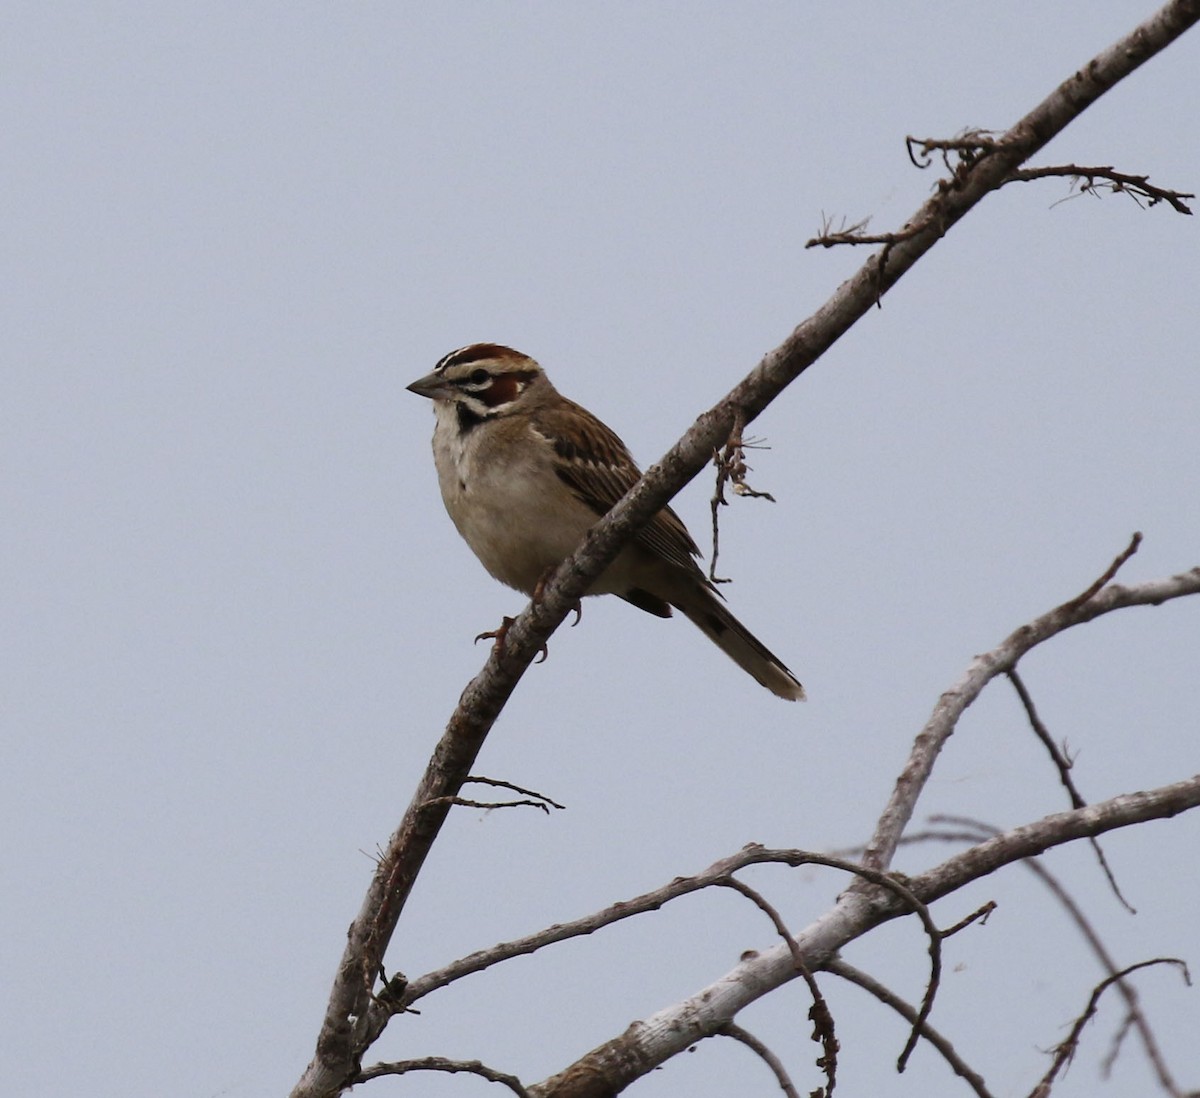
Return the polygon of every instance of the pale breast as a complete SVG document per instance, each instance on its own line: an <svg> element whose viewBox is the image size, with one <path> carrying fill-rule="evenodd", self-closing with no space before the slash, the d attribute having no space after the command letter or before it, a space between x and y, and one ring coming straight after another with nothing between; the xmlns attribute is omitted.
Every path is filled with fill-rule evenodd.
<svg viewBox="0 0 1200 1098"><path fill-rule="evenodd" d="M439 406L433 453L444 503L457 529L490 574L506 584L530 595L543 576L576 548L597 516L577 499L555 474L552 455L542 442L530 433L524 421L511 416L461 431L453 408Z"/></svg>

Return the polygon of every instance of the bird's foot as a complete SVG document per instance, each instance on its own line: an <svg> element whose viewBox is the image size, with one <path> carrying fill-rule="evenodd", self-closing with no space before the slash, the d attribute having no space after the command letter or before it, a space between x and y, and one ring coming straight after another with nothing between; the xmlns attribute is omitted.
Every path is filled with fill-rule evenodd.
<svg viewBox="0 0 1200 1098"><path fill-rule="evenodd" d="M515 621L512 617L504 616L498 629L481 633L474 638L475 643L485 639L493 640L493 652L502 658L505 652L505 643L508 631ZM540 653L535 662L540 663L545 661L548 657L548 647L544 643L540 649Z"/></svg>
<svg viewBox="0 0 1200 1098"><path fill-rule="evenodd" d="M516 619L508 616L503 616L501 625L496 630L483 632L474 637L474 643L487 639L494 640L493 649L500 655L504 654L505 642L508 631Z"/></svg>

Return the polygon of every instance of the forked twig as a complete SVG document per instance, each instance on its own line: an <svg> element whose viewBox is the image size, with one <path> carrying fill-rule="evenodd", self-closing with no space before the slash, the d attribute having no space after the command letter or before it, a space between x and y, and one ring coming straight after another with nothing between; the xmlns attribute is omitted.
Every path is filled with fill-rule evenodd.
<svg viewBox="0 0 1200 1098"><path fill-rule="evenodd" d="M1172 965L1180 968L1186 983L1190 986L1191 981L1186 963L1176 958L1154 958L1131 965L1107 977L1094 988L1083 1013L1076 1019L1068 1036L1056 1047L1053 1061L1050 1068L1030 1093L1029 1098L1046 1098L1059 1072L1070 1063L1077 1049L1083 1028L1096 1013L1100 997L1113 984L1121 981L1133 972L1146 967L1157 965Z"/></svg>

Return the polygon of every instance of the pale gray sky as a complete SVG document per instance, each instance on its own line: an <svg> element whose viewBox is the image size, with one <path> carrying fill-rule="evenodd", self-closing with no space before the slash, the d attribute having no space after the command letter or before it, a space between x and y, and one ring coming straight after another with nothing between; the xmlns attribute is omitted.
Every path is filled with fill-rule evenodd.
<svg viewBox="0 0 1200 1098"><path fill-rule="evenodd" d="M403 389L449 349L480 338L519 346L650 462L866 257L802 248L826 216L898 227L935 179L910 167L902 138L1006 126L1153 9L1149 2L616 4L10 3L0 40L4 116L1 478L4 491L3 765L0 770L3 1028L0 1075L12 1095L213 1098L285 1094L309 1057L347 924L459 691L486 655L470 639L524 602L486 576L443 515L429 454L430 407ZM1051 181L991 197L755 426L772 448L754 456L754 481L779 503L739 502L724 514L722 561L732 608L800 675L812 701L791 707L760 691L684 621L661 622L613 599L589 602L581 626L558 635L496 727L478 768L564 801L567 813L456 811L417 886L389 962L411 974L696 871L749 841L820 848L863 841L929 708L975 653L1086 585L1139 528L1147 541L1124 575L1153 578L1200 563L1198 223L1118 197L1064 201L1066 184ZM759 911L728 893L699 897L430 996L376 1046L378 1056L474 1056L533 1082L642 1016L702 986L773 935ZM1121 613L1052 643L1023 666L1047 724L1079 754L1075 780L1092 800L1195 772L1200 605ZM946 925L989 897L1001 904L989 924L953 938L935 1019L1001 1095L1026 1093L1099 975L1050 902L1016 869L936 909ZM1040 159L1114 165L1184 190L1200 190L1200 33L1194 32L1101 101ZM1200 963L1194 859L1200 823L1187 817L1105 842L1137 917L1118 908L1082 847L1048 859L1086 899L1122 963L1172 953ZM920 807L1014 824L1067 806L1010 693L994 686L963 723ZM842 1045L845 1094L964 1094L930 1049L894 1076L905 1028L872 1001L825 978ZM734 1042L710 1041L640 1083L639 1095L774 1094L766 1068ZM1142 975L1143 999L1182 1083L1200 1087L1200 1000L1165 969ZM818 1084L799 985L741 1019L786 1058L802 1091ZM918 998L926 959L920 934L906 923L852 949L849 959ZM1093 1067L1118 1014L1108 1004L1059 1095L1144 1095L1149 1075L1131 1048L1104 1089ZM748 877L802 926L845 882L766 868ZM370 1084L363 1094L482 1094L481 1080L428 1077ZM677 507L705 544L709 480L686 489ZM901 864L918 868L946 851L919 851Z"/></svg>

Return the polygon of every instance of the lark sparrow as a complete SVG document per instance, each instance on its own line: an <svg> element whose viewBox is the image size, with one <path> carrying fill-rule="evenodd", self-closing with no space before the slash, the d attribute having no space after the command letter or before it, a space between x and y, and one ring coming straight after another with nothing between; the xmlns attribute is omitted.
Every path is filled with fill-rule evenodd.
<svg viewBox="0 0 1200 1098"><path fill-rule="evenodd" d="M490 574L501 582L532 596L547 573L580 546L588 529L615 504L638 479L640 472L622 441L590 412L559 394L536 361L506 346L479 342L449 353L429 373L406 388L433 401L436 420L432 447L442 498L456 528ZM668 506L657 514L594 582L587 594L613 593L652 615L670 617L675 606L753 678L782 699L804 700L804 689L788 669L731 614L694 559L700 554L682 521Z"/></svg>

